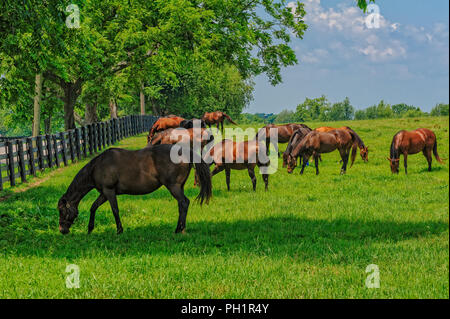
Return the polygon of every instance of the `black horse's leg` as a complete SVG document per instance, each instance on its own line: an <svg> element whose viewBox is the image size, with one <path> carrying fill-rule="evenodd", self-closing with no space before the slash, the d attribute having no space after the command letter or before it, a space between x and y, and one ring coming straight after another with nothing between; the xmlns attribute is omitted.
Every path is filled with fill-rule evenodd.
<svg viewBox="0 0 450 319"><path fill-rule="evenodd" d="M223 166L217 166L217 164L211 173L211 177L212 177L224 170L226 168Z"/></svg>
<svg viewBox="0 0 450 319"><path fill-rule="evenodd" d="M256 191L256 183L257 183L255 174L254 169L254 167L249 166L248 169L248 173L252 181L253 186L253 190Z"/></svg>
<svg viewBox="0 0 450 319"><path fill-rule="evenodd" d="M224 123L223 125L224 121L221 121L220 124L221 124L221 128L222 136L224 135Z"/></svg>
<svg viewBox="0 0 450 319"><path fill-rule="evenodd" d="M404 153L403 154L404 158L404 162L405 174L409 173L407 171L407 161L408 153L406 152Z"/></svg>
<svg viewBox="0 0 450 319"><path fill-rule="evenodd" d="M95 215L96 211L101 205L107 201L107 198L101 193L94 203L92 205L90 211L90 217L88 227L88 234L89 234L93 231L95 223Z"/></svg>
<svg viewBox="0 0 450 319"><path fill-rule="evenodd" d="M315 156L314 156L316 171L316 175L319 175L319 159L317 155Z"/></svg>
<svg viewBox="0 0 450 319"><path fill-rule="evenodd" d="M104 188L103 193L109 202L116 222L117 232L117 234L121 234L123 232L123 228L120 220L118 207L116 195L114 190L109 189L105 189Z"/></svg>
<svg viewBox="0 0 450 319"><path fill-rule="evenodd" d="M217 122L217 133L219 133L220 129L220 122Z"/></svg>
<svg viewBox="0 0 450 319"><path fill-rule="evenodd" d="M229 192L230 190L230 179L231 169L229 167L225 167L226 174L226 178L227 188Z"/></svg>
<svg viewBox="0 0 450 319"><path fill-rule="evenodd" d="M169 190L172 195L178 202L179 213L179 217L175 233L184 233L186 226L186 219L189 206L190 202L188 198L185 196L183 186L182 188L180 184L176 184L168 187Z"/></svg>
<svg viewBox="0 0 450 319"><path fill-rule="evenodd" d="M267 191L268 190L269 176L268 174L262 174L263 180L265 184L265 191Z"/></svg>
<svg viewBox="0 0 450 319"><path fill-rule="evenodd" d="M339 150L343 164L341 168L341 175L344 175L346 172L346 167L348 158L347 154L347 150L342 149L340 150Z"/></svg>

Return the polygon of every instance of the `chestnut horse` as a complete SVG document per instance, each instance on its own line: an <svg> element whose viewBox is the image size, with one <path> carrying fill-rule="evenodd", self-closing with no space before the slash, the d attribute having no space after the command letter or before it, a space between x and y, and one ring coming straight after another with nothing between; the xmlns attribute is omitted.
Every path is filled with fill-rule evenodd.
<svg viewBox="0 0 450 319"><path fill-rule="evenodd" d="M159 133L152 138L148 145L148 146L152 146L162 144L176 144L178 143L187 146L193 147L194 140L201 146L202 150L206 145L214 140L214 136L207 130L203 128L197 130L192 128L188 129L180 128L175 129L168 129Z"/></svg>
<svg viewBox="0 0 450 319"><path fill-rule="evenodd" d="M219 132L219 126L221 126L221 131L223 136L224 130L223 123L226 118L231 124L237 125L231 118L230 116L225 113L221 111L218 111L214 112L210 112L212 113L205 112L202 118L202 122L203 120L209 127L211 131L211 125L217 124L217 132Z"/></svg>
<svg viewBox="0 0 450 319"><path fill-rule="evenodd" d="M184 118L173 116L169 117L166 117L160 118L155 122L150 131L148 136L147 141L150 142L154 135L158 132L163 131L170 128L175 128L179 127L181 122L184 121Z"/></svg>
<svg viewBox="0 0 450 319"><path fill-rule="evenodd" d="M353 132L355 136L356 140L356 141L352 148L352 155L353 157L355 153L356 155L357 147L360 149L360 155L362 159L364 162L368 162L368 155L369 151L360 137L354 130L347 126L345 126L340 128L324 127L320 127L315 129L315 131L322 132L327 132L338 129L339 130L349 130Z"/></svg>
<svg viewBox="0 0 450 319"><path fill-rule="evenodd" d="M315 154L329 153L335 150L339 150L343 165L341 169L341 174L346 174L347 166L351 149L356 139L352 131L344 130L334 130L326 133L314 131L310 132L291 152L288 156L288 167L287 169L288 173L292 173L297 164L297 158L302 155L303 159L303 162L300 174L303 174L306 164L311 156ZM314 156L317 176L319 173L319 156ZM352 158L352 164L354 163L356 153Z"/></svg>
<svg viewBox="0 0 450 319"><path fill-rule="evenodd" d="M223 141L215 145L208 151L204 157L205 162L214 163L216 164L211 174L212 177L225 169L227 188L230 192L230 179L231 169L238 170L247 169L253 185L253 190L256 191L256 185L255 166L262 167L266 169L270 164L268 159L264 160L259 158L259 152L262 147L261 152L265 152L264 148L264 144L258 144L257 141L252 141L236 142L225 138ZM262 177L265 184L265 189L267 192L268 186L269 175L263 173Z"/></svg>
<svg viewBox="0 0 450 319"><path fill-rule="evenodd" d="M399 167L400 155L404 155L404 160L405 174L407 174L407 160L408 154L416 154L422 151L423 155L426 157L428 164L428 171L431 171L432 167L432 152L439 163L443 164L443 162L440 158L437 151L437 140L434 132L428 129L420 128L413 131L407 131L403 130L397 133L393 138L390 149L390 158L387 158L390 163L392 173L399 174Z"/></svg>
<svg viewBox="0 0 450 319"><path fill-rule="evenodd" d="M301 128L305 128L311 130L307 125L303 124L299 124L291 123L292 124L279 125L271 124L267 125L259 130L255 137L255 140L259 140L260 138L265 139L266 143L266 148L267 154L269 153L270 143L271 142L270 137L270 129L276 129L277 134L278 138L278 143L288 143L295 131ZM276 152L280 153L279 152L278 145L274 145Z"/></svg>
<svg viewBox="0 0 450 319"><path fill-rule="evenodd" d="M135 151L113 148L105 151L93 159L79 171L65 193L58 202L58 209L60 214L59 229L62 234L68 234L71 226L78 215L78 207L81 200L94 188L99 192L99 196L91 206L88 233L91 233L94 228L94 223L96 210L108 200L115 218L118 235L123 232L116 196L121 194L140 195L152 193L164 185L178 202L179 216L176 233L184 232L186 222L186 217L190 201L184 194L184 186L188 178L193 165L190 158L183 158L180 164L172 163L171 154L172 145L160 145ZM208 202L212 194L212 188L209 167L203 160L195 158L196 154L190 151L189 156L196 161L195 167L200 183L200 192L197 198L201 203Z"/></svg>

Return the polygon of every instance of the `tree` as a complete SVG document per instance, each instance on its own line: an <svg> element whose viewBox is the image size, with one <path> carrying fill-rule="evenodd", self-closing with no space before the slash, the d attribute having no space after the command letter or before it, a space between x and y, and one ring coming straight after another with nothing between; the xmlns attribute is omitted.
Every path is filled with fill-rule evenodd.
<svg viewBox="0 0 450 319"><path fill-rule="evenodd" d="M279 124L295 122L295 113L292 111L288 110L284 110L280 112L275 119L274 123L279 123Z"/></svg>
<svg viewBox="0 0 450 319"><path fill-rule="evenodd" d="M312 99L306 98L304 102L298 105L296 109L296 116L297 120L302 122L306 121L317 120L322 120L324 121L329 120L329 112L331 108L330 104L325 95L320 96L322 97Z"/></svg>
<svg viewBox="0 0 450 319"><path fill-rule="evenodd" d="M337 121L352 120L354 116L354 107L350 104L350 100L347 96L344 100L344 101L333 104L328 114L328 116L331 121Z"/></svg>
<svg viewBox="0 0 450 319"><path fill-rule="evenodd" d="M433 116L449 116L449 104L439 103L440 104L436 104L436 106L432 109L430 114Z"/></svg>

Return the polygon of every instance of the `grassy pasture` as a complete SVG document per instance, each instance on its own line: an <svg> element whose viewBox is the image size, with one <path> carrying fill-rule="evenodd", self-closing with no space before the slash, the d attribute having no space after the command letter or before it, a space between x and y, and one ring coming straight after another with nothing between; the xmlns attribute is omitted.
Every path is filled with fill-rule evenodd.
<svg viewBox="0 0 450 319"><path fill-rule="evenodd" d="M178 215L176 202L165 188L146 196L122 196L118 198L124 234L116 236L114 218L107 203L98 210L94 234L87 235L88 211L97 194L93 190L80 204L80 215L67 236L59 235L56 203L75 175L88 161L43 174L26 185L0 193L0 217L0 298L449 298L449 164L441 165L433 161L433 172L428 172L425 158L420 154L409 157L409 175L405 176L402 163L399 176L391 175L387 158L392 137L398 130L426 127L436 131L440 158L449 158L449 119L431 118L403 119L341 123L308 123L311 127L349 125L358 132L370 149L369 163L363 163L358 155L356 163L345 176L340 176L339 153L324 154L320 175L316 176L312 165L300 177L298 168L291 176L279 164L279 171L270 177L269 191L265 193L261 176L257 176L257 193L251 192L251 182L246 171L231 171L231 192L226 191L224 171L213 178L214 196L209 206L200 207L192 201L187 220L187 235L174 235ZM80 289L67 289L65 285L67 264L77 264L80 269ZM378 265L380 272L380 289L365 288L366 267L370 264ZM142 135L121 141L120 147L138 149L145 145L146 137ZM186 195L192 199L197 195L192 173L186 187Z"/></svg>

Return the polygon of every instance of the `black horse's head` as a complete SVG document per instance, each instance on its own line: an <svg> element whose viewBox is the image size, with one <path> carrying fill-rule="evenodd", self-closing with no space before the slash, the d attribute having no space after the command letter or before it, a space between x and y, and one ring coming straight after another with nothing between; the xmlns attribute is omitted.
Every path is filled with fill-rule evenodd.
<svg viewBox="0 0 450 319"><path fill-rule="evenodd" d="M67 201L65 197L64 196L59 200L58 204L58 208L60 216L59 221L59 229L62 234L68 234L71 226L78 215L78 208Z"/></svg>

